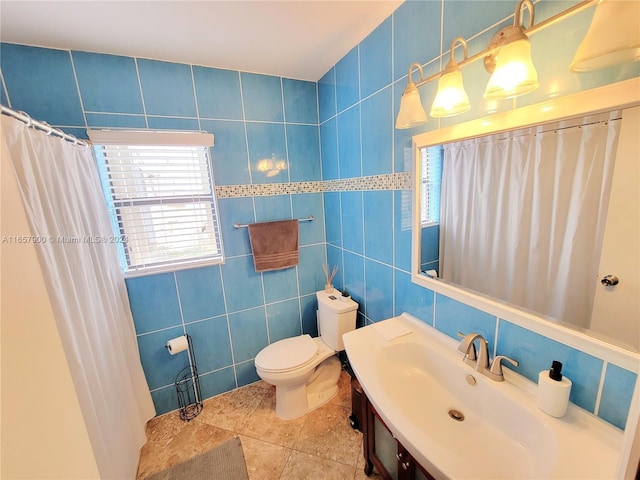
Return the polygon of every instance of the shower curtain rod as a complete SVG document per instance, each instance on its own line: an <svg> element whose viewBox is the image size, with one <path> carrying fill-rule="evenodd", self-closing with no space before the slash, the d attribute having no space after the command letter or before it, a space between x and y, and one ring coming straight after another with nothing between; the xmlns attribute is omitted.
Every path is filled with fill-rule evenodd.
<svg viewBox="0 0 640 480"><path fill-rule="evenodd" d="M10 116L27 124L27 127L32 127L42 131L49 135L53 134L65 140L81 146L89 146L88 142L79 139L72 135L64 133L62 130L52 127L47 123L34 120L26 113L22 111L17 111L3 105L0 105L1 113Z"/></svg>

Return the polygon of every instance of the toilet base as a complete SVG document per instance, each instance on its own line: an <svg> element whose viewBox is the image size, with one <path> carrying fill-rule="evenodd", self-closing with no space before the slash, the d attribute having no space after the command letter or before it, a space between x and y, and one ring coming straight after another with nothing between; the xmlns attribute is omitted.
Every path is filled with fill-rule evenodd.
<svg viewBox="0 0 640 480"><path fill-rule="evenodd" d="M323 362L312 375L308 383L300 385L276 385L276 413L280 418L287 419L294 419L304 415L310 411L326 403L334 397L338 390L337 384L341 371L341 365L339 359L334 355Z"/></svg>
<svg viewBox="0 0 640 480"><path fill-rule="evenodd" d="M308 412L326 403L334 397L338 391L338 387L337 383L339 379L342 370L341 363L337 356L333 356L325 361L325 365L318 377L307 385L307 396Z"/></svg>

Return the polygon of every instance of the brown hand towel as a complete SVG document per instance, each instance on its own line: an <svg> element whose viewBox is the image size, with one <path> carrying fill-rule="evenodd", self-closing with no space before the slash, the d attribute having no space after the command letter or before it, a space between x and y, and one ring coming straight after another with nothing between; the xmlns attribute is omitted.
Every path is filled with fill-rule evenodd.
<svg viewBox="0 0 640 480"><path fill-rule="evenodd" d="M299 256L298 249L298 241L299 221L295 219L293 220L288 220L258 223L248 225L249 235L254 258L254 264L256 272L268 271L288 268L298 265Z"/></svg>

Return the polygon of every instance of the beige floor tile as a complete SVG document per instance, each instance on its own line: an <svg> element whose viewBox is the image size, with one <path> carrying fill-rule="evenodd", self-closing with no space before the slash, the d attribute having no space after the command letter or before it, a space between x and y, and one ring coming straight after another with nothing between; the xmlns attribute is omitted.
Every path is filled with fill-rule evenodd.
<svg viewBox="0 0 640 480"><path fill-rule="evenodd" d="M289 448L292 448L296 441L305 422L306 416L301 417L293 420L284 420L278 417L275 412L275 389L269 389L264 398L247 420L239 433L271 443Z"/></svg>
<svg viewBox="0 0 640 480"><path fill-rule="evenodd" d="M288 460L291 453L291 449L242 435L240 437L242 443L247 469L249 476L249 480L275 480L279 479L285 465Z"/></svg>
<svg viewBox="0 0 640 480"><path fill-rule="evenodd" d="M246 386L204 401L203 409L197 418L198 421L236 432L241 430L249 417L257 408L269 390L256 386Z"/></svg>
<svg viewBox="0 0 640 480"><path fill-rule="evenodd" d="M355 467L358 458L359 448L362 442L362 434L350 427L349 418L352 409L339 405L327 404L309 413L294 448L306 453Z"/></svg>
<svg viewBox="0 0 640 480"><path fill-rule="evenodd" d="M354 478L355 472L355 467L321 458L293 450L289 459L279 480L350 480Z"/></svg>
<svg viewBox="0 0 640 480"><path fill-rule="evenodd" d="M188 425L188 423L181 420L177 411L175 411L152 419L147 423L146 428L147 441L151 444L165 445L171 441L180 431Z"/></svg>
<svg viewBox="0 0 640 480"><path fill-rule="evenodd" d="M234 435L238 435L241 439L250 480L335 480L364 480L361 440L361 434L351 429L348 418L351 413L350 377L343 371L339 385L339 392L329 403L298 419L286 421L275 415L275 387L261 381L205 401L203 411L191 422L183 422L176 411L153 419L147 423L147 443L142 447L137 478L142 480L155 473L215 447ZM380 479L379 475L368 478Z"/></svg>

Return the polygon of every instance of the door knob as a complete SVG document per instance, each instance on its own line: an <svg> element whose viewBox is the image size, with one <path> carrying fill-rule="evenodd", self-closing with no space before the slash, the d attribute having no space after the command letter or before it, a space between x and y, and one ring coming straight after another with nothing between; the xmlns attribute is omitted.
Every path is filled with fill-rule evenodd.
<svg viewBox="0 0 640 480"><path fill-rule="evenodd" d="M605 275L601 280L602 285L609 287L610 286L614 286L618 284L619 280L617 276L611 275Z"/></svg>

